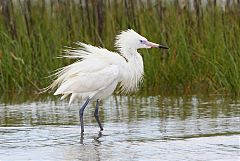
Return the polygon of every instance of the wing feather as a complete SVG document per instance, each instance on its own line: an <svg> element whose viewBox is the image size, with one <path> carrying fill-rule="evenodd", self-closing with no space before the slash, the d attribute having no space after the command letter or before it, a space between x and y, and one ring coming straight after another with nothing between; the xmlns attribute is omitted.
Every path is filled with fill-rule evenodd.
<svg viewBox="0 0 240 161"><path fill-rule="evenodd" d="M53 74L54 79L52 84L46 88L44 89L47 90L52 90L56 88L58 88L64 84L64 86L68 86L75 83L74 78L84 77L81 79L85 79L87 74L92 74L105 69L107 67L114 64L116 65L120 62L125 60L117 53L109 51L106 49L101 48L90 45L84 43L78 42L77 44L81 47L79 48L69 48L65 50L65 54L62 58L71 58L76 59L78 60L74 63L56 70L56 73Z"/></svg>
<svg viewBox="0 0 240 161"><path fill-rule="evenodd" d="M115 65L111 65L109 66L104 68L98 71L89 73L84 73L82 72L75 75L64 81L59 87L54 94L54 95L72 93L81 93L94 92L99 91L107 87L118 78L119 70L117 66Z"/></svg>

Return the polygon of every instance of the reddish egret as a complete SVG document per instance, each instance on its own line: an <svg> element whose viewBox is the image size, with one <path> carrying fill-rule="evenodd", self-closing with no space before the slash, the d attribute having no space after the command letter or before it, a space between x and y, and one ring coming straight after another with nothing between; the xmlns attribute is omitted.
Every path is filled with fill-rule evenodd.
<svg viewBox="0 0 240 161"><path fill-rule="evenodd" d="M98 115L99 105L99 101L111 95L119 83L121 91L126 93L137 90L142 79L144 71L142 56L136 51L141 48L161 48L168 49L168 47L151 42L131 29L123 31L118 35L116 37L115 46L119 52L113 52L103 48L97 47L80 42L76 43L81 47L77 49L73 48L66 49L64 57L78 59L75 63L69 65L61 68L54 74L56 78L48 88L49 89L57 89L53 95L62 95L61 100L70 95L69 105L76 99L80 99L85 102L80 108L79 113L81 128L81 133L84 133L83 114L84 110L90 101L96 101L96 106L94 114L96 120L102 132L103 128Z"/></svg>

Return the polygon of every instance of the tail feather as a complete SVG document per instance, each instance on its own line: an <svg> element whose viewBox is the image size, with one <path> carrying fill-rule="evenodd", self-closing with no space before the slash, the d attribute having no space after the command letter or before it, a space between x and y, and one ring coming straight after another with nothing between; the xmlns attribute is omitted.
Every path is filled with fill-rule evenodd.
<svg viewBox="0 0 240 161"><path fill-rule="evenodd" d="M64 54L64 55L59 58L66 58L75 59L79 59L76 62L67 66L56 69L52 75L50 75L54 81L48 87L44 88L43 88L41 92L45 92L50 91L56 88L57 88L66 80L72 75L76 74L78 72L77 67L79 70L79 66L82 61L88 57L86 56L93 54L86 49L88 45L84 43L78 42L79 43L75 43L81 47L79 48L74 48L68 47L68 48L63 50Z"/></svg>

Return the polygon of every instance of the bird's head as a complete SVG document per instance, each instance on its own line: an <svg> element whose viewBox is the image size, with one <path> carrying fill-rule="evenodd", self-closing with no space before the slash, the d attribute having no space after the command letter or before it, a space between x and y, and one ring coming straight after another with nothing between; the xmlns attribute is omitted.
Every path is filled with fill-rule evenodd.
<svg viewBox="0 0 240 161"><path fill-rule="evenodd" d="M118 49L122 50L126 50L131 49L136 50L142 48L161 48L168 49L168 47L154 43L149 41L144 37L137 33L133 30L131 29L127 29L129 30L123 31L118 35L116 37L115 45Z"/></svg>

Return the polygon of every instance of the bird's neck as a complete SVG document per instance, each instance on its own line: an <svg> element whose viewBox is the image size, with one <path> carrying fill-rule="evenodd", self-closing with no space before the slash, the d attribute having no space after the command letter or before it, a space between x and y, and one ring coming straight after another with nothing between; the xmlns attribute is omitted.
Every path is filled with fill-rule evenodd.
<svg viewBox="0 0 240 161"><path fill-rule="evenodd" d="M143 61L142 56L138 53L136 49L132 49L130 48L128 49L120 50L120 53L125 59L126 60L129 67L129 68L133 68L137 71L136 72L142 73L140 74L143 74Z"/></svg>
<svg viewBox="0 0 240 161"><path fill-rule="evenodd" d="M125 59L127 63L126 67L127 67L129 71L133 71L130 74L134 75L137 74L143 75L143 61L142 56L138 53L136 49L126 48L118 50L120 51L120 55Z"/></svg>
<svg viewBox="0 0 240 161"><path fill-rule="evenodd" d="M130 91L134 91L138 88L143 76L144 70L143 65L143 61L142 56L136 51L138 50L130 50L132 49L126 50L120 50L120 54L125 58L126 62L122 67L123 68L121 84L123 87L124 91L128 92Z"/></svg>
<svg viewBox="0 0 240 161"><path fill-rule="evenodd" d="M138 60L141 61L142 61L142 57L141 56L137 51L136 49L126 48L123 49L122 47L121 49L119 49L121 57L122 55L126 61L132 63Z"/></svg>

